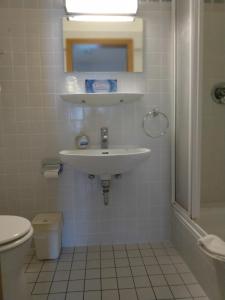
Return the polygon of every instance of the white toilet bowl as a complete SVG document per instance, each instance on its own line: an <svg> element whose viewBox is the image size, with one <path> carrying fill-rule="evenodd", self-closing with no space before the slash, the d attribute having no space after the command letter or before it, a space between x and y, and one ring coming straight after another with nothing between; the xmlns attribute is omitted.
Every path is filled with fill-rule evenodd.
<svg viewBox="0 0 225 300"><path fill-rule="evenodd" d="M24 272L23 267L25 257L29 249L33 233L33 229L31 223L26 219L21 217L13 216L0 216L0 300L26 300L30 299L30 297L25 280Z"/></svg>

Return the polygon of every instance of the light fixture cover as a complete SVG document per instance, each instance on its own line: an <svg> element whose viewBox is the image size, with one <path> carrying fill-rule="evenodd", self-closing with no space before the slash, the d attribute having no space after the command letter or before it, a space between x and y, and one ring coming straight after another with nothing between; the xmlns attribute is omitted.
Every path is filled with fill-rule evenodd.
<svg viewBox="0 0 225 300"><path fill-rule="evenodd" d="M108 15L72 15L68 17L69 21L87 22L132 22L134 21L134 17L133 16L121 15L112 15L114 16Z"/></svg>
<svg viewBox="0 0 225 300"><path fill-rule="evenodd" d="M88 15L86 14L101 15L134 15L137 13L138 5L138 0L65 0L65 4L67 12L70 14L83 14Z"/></svg>

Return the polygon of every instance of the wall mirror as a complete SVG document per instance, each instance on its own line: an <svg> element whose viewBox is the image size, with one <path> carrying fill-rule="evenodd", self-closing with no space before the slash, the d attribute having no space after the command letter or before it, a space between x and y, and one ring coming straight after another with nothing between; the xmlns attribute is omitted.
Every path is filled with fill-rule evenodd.
<svg viewBox="0 0 225 300"><path fill-rule="evenodd" d="M65 72L143 72L143 21L141 18L137 18L132 22L84 22L70 21L67 17L63 17L63 34L64 52Z"/></svg>

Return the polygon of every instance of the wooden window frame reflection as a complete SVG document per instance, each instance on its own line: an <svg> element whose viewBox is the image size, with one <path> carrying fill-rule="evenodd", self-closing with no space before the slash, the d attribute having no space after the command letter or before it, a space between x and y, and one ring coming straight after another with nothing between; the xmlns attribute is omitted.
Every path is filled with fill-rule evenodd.
<svg viewBox="0 0 225 300"><path fill-rule="evenodd" d="M131 39L98 39L93 39L89 38L91 39L66 39L66 60L67 72L72 72L77 70L73 70L73 45L76 44L83 44L81 45L90 44L98 44L103 46L107 46L118 47L125 46L127 49L127 72L133 72L133 40Z"/></svg>

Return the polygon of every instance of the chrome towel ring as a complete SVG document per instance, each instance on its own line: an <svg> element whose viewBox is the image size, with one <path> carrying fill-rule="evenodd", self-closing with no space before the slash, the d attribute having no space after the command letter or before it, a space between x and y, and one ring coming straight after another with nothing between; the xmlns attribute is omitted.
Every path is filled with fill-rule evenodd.
<svg viewBox="0 0 225 300"><path fill-rule="evenodd" d="M169 120L166 114L158 110L158 108L153 108L152 111L148 112L145 116L143 120L143 126L142 124L145 134L146 132L146 135L152 138L158 138L165 135L167 132L169 128ZM165 124L163 129L158 132L155 133L155 134L151 132L151 129L147 127L147 125L148 123L158 117L162 117L164 120Z"/></svg>

